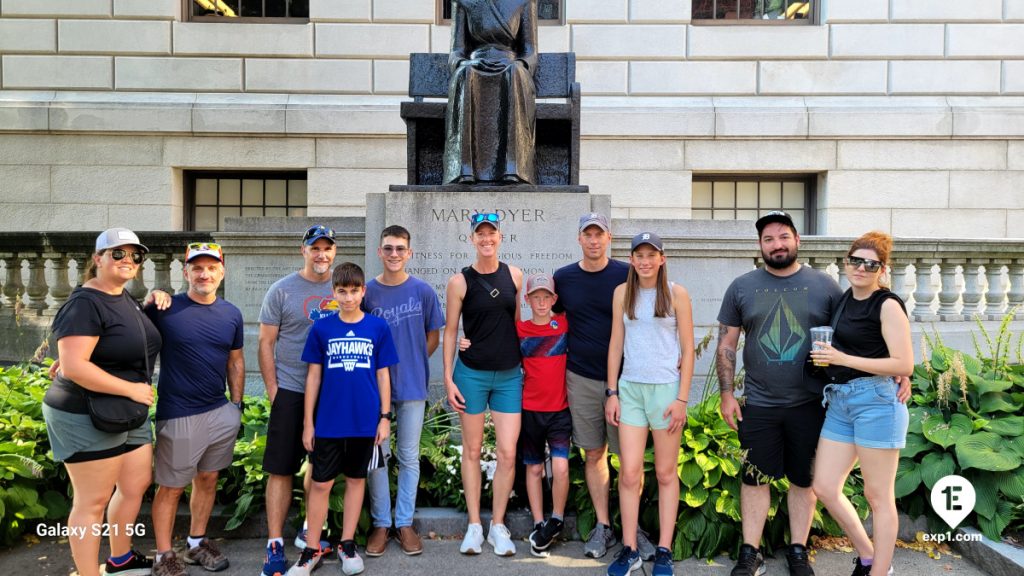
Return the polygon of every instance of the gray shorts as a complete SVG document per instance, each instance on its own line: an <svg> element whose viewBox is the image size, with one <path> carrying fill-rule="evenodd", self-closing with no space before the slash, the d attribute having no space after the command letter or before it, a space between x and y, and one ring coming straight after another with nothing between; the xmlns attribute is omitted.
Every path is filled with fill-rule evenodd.
<svg viewBox="0 0 1024 576"><path fill-rule="evenodd" d="M618 427L606 423L604 412L606 382L587 378L567 370L566 375L569 408L572 416L573 434L573 442L585 450L599 449L607 444L611 453L619 454Z"/></svg>
<svg viewBox="0 0 1024 576"><path fill-rule="evenodd" d="M183 488L191 483L197 472L209 472L222 470L232 464L233 450L240 426L241 412L235 405L228 403L216 409L195 415L156 421L156 441L154 481L159 485L174 488Z"/></svg>
<svg viewBox="0 0 1024 576"><path fill-rule="evenodd" d="M52 451L56 462L63 462L80 453L97 453L103 457L114 457L119 447L151 444L153 440L152 424L149 418L137 428L126 432L116 433L105 432L94 428L90 415L73 413L53 408L43 402L42 410ZM81 461L103 459L102 458L86 458Z"/></svg>

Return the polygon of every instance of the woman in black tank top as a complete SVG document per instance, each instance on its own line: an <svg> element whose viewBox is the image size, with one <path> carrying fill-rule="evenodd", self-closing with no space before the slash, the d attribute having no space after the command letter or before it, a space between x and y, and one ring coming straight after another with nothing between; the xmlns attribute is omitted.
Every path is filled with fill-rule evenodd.
<svg viewBox="0 0 1024 576"><path fill-rule="evenodd" d="M839 383L826 385L825 392L828 408L817 448L813 485L814 492L847 534L858 552L855 575L885 575L889 572L893 557L898 525L894 488L900 448L904 447L909 418L905 402L910 395L909 376L913 370L913 353L909 322L902 300L885 287L881 280L892 248L892 238L882 232L870 232L855 240L843 262L851 285L833 312L835 333L831 344L815 343L821 350L811 350L812 359L827 362L829 374ZM872 511L874 529L873 540L869 538L852 505L843 493L846 478L859 459L865 490Z"/></svg>
<svg viewBox="0 0 1024 576"><path fill-rule="evenodd" d="M520 270L499 261L498 254L502 239L499 217L495 214L479 213L471 217L471 241L476 249L476 261L448 281L446 292L446 321L443 344L444 378L448 401L459 414L462 428L462 473L469 523L460 551L465 554L477 554L482 551L483 533L480 517L480 503L482 478L480 460L484 431L484 412L489 406L496 431L497 465L493 475L492 521L487 540L498 555L507 556L515 553L515 546L504 523L504 516L514 479L516 444L519 436L522 387L519 344L515 324L518 319L518 292L523 277ZM460 319L471 346L456 355Z"/></svg>

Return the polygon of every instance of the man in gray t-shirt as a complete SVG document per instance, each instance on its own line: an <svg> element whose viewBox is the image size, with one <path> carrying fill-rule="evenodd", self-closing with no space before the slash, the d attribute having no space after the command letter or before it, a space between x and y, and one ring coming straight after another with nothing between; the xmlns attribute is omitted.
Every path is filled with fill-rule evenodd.
<svg viewBox="0 0 1024 576"><path fill-rule="evenodd" d="M764 267L735 278L727 290L718 317L720 325L717 352L717 372L721 389L721 412L728 425L738 431L741 447L747 453L741 490L741 510L744 542L731 576L754 576L763 572L765 563L758 549L770 504L769 482L786 476L790 482L788 502L791 542L785 552L791 575L812 575L806 544L817 500L811 488L812 463L824 417L821 396L823 383L804 371L810 348L810 327L830 324L831 312L842 293L837 283L824 273L801 265L797 260L800 238L789 214L773 210L756 221ZM736 351L741 331L746 335L744 349L744 401L742 410L733 390L736 368Z"/></svg>
<svg viewBox="0 0 1024 576"><path fill-rule="evenodd" d="M300 360L307 336L314 319L337 313L337 306L332 297L331 267L336 253L335 232L327 227L319 225L307 229L302 240L301 252L304 261L302 269L288 275L274 283L265 296L259 317L260 322L258 352L259 365L271 406L263 468L268 474L266 505L268 532L268 548L262 576L284 575L288 568L284 550L282 532L292 496L292 481L306 455L302 442L304 410L304 394L307 364ZM311 476L311 467L307 465L304 486L308 493ZM296 539L296 546L305 547L305 535L301 532Z"/></svg>

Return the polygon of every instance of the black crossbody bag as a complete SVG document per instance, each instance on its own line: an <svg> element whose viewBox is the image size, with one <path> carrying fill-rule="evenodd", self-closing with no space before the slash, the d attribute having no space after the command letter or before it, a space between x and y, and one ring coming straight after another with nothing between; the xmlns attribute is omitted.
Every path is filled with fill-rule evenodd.
<svg viewBox="0 0 1024 576"><path fill-rule="evenodd" d="M143 424L148 416L149 409L147 405L135 401L125 396L95 392L83 388L88 410L93 426L99 430L112 433L121 433L137 428ZM136 305L133 300L132 305L135 310L133 315L141 332L146 370L146 385L150 385L151 374L148 356L148 343L145 328ZM124 297L130 298L125 291Z"/></svg>

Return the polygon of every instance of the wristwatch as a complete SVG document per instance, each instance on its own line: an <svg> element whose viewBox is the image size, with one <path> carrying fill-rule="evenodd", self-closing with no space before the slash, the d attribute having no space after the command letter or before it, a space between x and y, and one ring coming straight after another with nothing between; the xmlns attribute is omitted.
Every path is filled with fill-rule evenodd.
<svg viewBox="0 0 1024 576"><path fill-rule="evenodd" d="M394 412L384 412L379 415L380 420L381 419L386 419L390 421L394 421Z"/></svg>
<svg viewBox="0 0 1024 576"><path fill-rule="evenodd" d="M619 392L617 389L606 388L605 393L606 397L618 396Z"/></svg>

